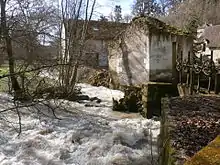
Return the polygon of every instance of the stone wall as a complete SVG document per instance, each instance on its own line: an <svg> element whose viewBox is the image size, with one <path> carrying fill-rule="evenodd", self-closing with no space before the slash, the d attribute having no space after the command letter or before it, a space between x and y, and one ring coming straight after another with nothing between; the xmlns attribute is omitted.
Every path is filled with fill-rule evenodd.
<svg viewBox="0 0 220 165"><path fill-rule="evenodd" d="M120 111L136 112L140 112L144 117L149 118L149 119L154 117L152 116L161 116L161 99L168 96L169 97L176 96L177 94L177 90L173 87L171 83L150 82L137 86L124 86L122 85L118 88L123 91L124 91L125 95L124 98L119 101L119 108L114 108ZM129 104L132 104L136 106L132 106ZM121 108L124 107L126 108ZM133 108L128 108L131 107Z"/></svg>
<svg viewBox="0 0 220 165"><path fill-rule="evenodd" d="M97 60L97 66L102 67L107 67L108 65L108 55L106 41L102 40L88 40L85 44L85 50L84 50L86 53L84 57L83 56L83 60L88 61L92 61ZM89 56L93 54L95 54L98 56ZM86 63L85 64L86 66Z"/></svg>
<svg viewBox="0 0 220 165"><path fill-rule="evenodd" d="M109 68L117 74L120 84L125 85L139 85L150 81L153 82L171 82L172 76L172 68L174 64L172 62L172 43L176 41L178 55L180 55L180 52L183 52L183 58L187 58L189 52L192 48L192 38L185 36L180 36L172 34L166 33L161 33L151 32L146 29L144 30L139 28L132 24L125 32L118 37L118 39L110 42L108 47L109 53Z"/></svg>
<svg viewBox="0 0 220 165"><path fill-rule="evenodd" d="M161 99L168 96L171 97L171 96L175 96L177 93L176 89L173 87L171 83L162 83L158 82L154 83L155 82L148 82L150 83L143 84L142 87L142 96L143 108L143 112L144 116L148 118L152 118L154 116L161 116Z"/></svg>
<svg viewBox="0 0 220 165"><path fill-rule="evenodd" d="M107 68L108 66L108 56L107 43L107 39L105 40L104 38L101 38L97 39L91 39L87 40L85 44L85 48L83 49L84 53L82 57L81 58L81 64L86 66L99 67L103 67ZM62 37L61 44L62 53L64 54L65 46L65 41L66 37L65 34L65 30L64 26L62 26L61 37Z"/></svg>
<svg viewBox="0 0 220 165"><path fill-rule="evenodd" d="M109 51L109 69L114 72L117 73L119 84L124 85L136 85L141 84L144 82L148 82L149 80L149 48L148 37L144 31L140 31L140 30L133 26L132 26L126 30L126 32L119 37L118 40L110 42L108 47Z"/></svg>
<svg viewBox="0 0 220 165"><path fill-rule="evenodd" d="M170 136L170 132L169 134L170 129L170 125L172 125L168 119L169 105L169 100L168 98L164 98L163 100L162 98L162 104L161 121L161 126L160 133L158 141L160 151L159 154L159 165L174 165L175 161L172 157L173 151L172 146L171 148Z"/></svg>

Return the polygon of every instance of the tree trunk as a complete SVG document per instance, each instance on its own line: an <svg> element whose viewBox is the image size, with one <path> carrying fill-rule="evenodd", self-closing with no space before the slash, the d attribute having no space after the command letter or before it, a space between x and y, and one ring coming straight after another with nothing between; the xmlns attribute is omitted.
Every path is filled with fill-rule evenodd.
<svg viewBox="0 0 220 165"><path fill-rule="evenodd" d="M0 0L1 10L1 30L3 38L5 39L6 49L8 56L9 64L10 80L11 78L12 89L13 89L15 93L15 97L18 97L21 93L21 89L18 82L16 77L15 74L14 67L15 69L15 64L12 50L12 46L11 39L9 35L9 33L6 22L6 9L5 11L6 5L6 0Z"/></svg>

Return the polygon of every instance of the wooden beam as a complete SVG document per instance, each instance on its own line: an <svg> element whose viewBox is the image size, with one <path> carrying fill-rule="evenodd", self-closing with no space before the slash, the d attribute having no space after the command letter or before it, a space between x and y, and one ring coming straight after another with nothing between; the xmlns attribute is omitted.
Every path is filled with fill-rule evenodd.
<svg viewBox="0 0 220 165"><path fill-rule="evenodd" d="M213 75L211 71L211 74L209 76L208 91L209 94L211 92L211 88L212 76ZM209 65L210 65L212 70L213 66L212 68L213 58L213 49L211 52L211 57Z"/></svg>
<svg viewBox="0 0 220 165"><path fill-rule="evenodd" d="M174 86L177 86L178 82L178 74L176 68L177 53L177 43L176 42L172 42L172 82Z"/></svg>
<svg viewBox="0 0 220 165"><path fill-rule="evenodd" d="M220 74L217 72L216 71L215 78L215 84L214 91L215 89L215 94L219 94L220 90Z"/></svg>
<svg viewBox="0 0 220 165"><path fill-rule="evenodd" d="M193 69L194 61L194 55L190 52L189 51L190 63L190 86L189 90L190 88L189 94L192 95L193 94L194 86L194 73Z"/></svg>

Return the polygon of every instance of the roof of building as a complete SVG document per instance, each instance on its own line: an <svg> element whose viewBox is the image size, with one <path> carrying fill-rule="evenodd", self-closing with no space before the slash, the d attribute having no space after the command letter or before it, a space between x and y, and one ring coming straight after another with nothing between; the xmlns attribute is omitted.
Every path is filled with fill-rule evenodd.
<svg viewBox="0 0 220 165"><path fill-rule="evenodd" d="M131 21L134 23L137 25L138 25L142 28L143 28L147 27L146 28L150 29L150 31L154 32L169 33L177 35L191 35L191 33L185 30L181 29L178 28L168 24L156 18L148 16L139 16L141 17L136 17Z"/></svg>
<svg viewBox="0 0 220 165"><path fill-rule="evenodd" d="M106 21L102 21L90 20L88 23L87 37L88 39L103 40L109 40L114 38L115 36L119 35L122 31L126 29L126 27L130 24L126 23L122 23ZM78 20L78 21L79 26L77 27L82 27L85 22L82 20ZM73 21L72 22L74 25Z"/></svg>
<svg viewBox="0 0 220 165"><path fill-rule="evenodd" d="M205 28L203 33L202 36L204 39L208 40L208 47L213 48L220 48L220 25L215 25L213 26L209 26Z"/></svg>

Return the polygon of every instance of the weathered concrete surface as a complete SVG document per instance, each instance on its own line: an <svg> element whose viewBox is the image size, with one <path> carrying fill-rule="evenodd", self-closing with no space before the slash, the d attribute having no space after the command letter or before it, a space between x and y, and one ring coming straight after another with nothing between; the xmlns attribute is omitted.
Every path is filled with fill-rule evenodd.
<svg viewBox="0 0 220 165"><path fill-rule="evenodd" d="M192 43L192 39L184 36L179 36L163 34L152 34L151 38L150 39L150 54L149 59L150 71L150 81L171 82L172 80L172 64L173 66L172 62L172 42L176 42L177 44L177 52L179 55L182 50L183 54L183 59L187 58L188 52L191 51Z"/></svg>
<svg viewBox="0 0 220 165"><path fill-rule="evenodd" d="M108 65L108 57L107 44L106 44L108 40L113 40L114 37L118 35L121 31L127 27L127 24L123 23L107 22L90 20L88 23L85 46L83 48L83 56L81 59L81 64L88 66L92 66L107 67ZM78 29L80 34L84 23L82 20L77 20L77 26L75 21L71 21L66 24L67 27L65 29L64 24L63 24L61 28L61 39L62 37L61 44L61 50L63 55L64 55L66 47L66 46L65 42L68 40L69 32L67 32L73 30L71 26L75 26L76 24L77 31ZM74 36L72 33L72 37L79 37L79 35ZM69 53L69 50L66 51ZM70 28L70 30L67 29Z"/></svg>

